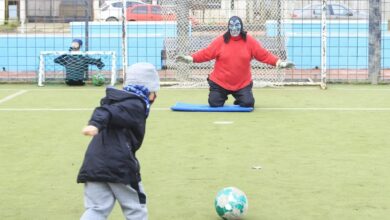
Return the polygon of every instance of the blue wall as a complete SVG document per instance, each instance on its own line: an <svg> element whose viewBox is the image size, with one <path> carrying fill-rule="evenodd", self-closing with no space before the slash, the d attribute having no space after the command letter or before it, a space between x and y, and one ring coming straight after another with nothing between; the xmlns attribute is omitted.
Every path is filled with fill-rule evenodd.
<svg viewBox="0 0 390 220"><path fill-rule="evenodd" d="M67 51L73 38L81 38L85 44L85 29L84 22L75 22L70 24L71 34L42 35L40 34L24 34L14 35L10 34L0 35L0 68L4 67L8 71L37 71L39 66L39 55L41 51ZM165 37L172 37L176 35L176 24L173 22L133 22L128 24L127 28L128 38L128 62L130 65L137 62L149 62L155 65L159 69L161 69L161 51L163 47L163 42ZM89 25L89 51L115 51L117 55L117 67L121 69L122 63L122 27L120 22L101 23L92 21Z"/></svg>
<svg viewBox="0 0 390 220"><path fill-rule="evenodd" d="M368 69L368 22L356 21L337 21L335 22L328 22L327 27L327 67L330 69ZM281 26L281 34L286 35L287 53L288 58L296 64L296 68L301 69L311 69L321 67L321 22L317 20L306 21L299 20L283 23ZM382 68L390 68L390 35L387 29L387 22L382 22ZM277 23L274 21L268 21L266 27L268 36L277 36Z"/></svg>
<svg viewBox="0 0 390 220"><path fill-rule="evenodd" d="M85 29L84 22L73 22L71 26L71 34L46 35L42 34L24 34L14 35L10 34L0 35L0 68L4 68L8 71L37 71L39 64L39 52L44 51L67 51L73 38L81 38L85 43ZM368 68L368 23L360 21L346 21L328 22L328 68L333 69L343 68L364 69ZM161 53L165 37L174 37L176 33L176 22L130 22L127 27L128 39L128 64L139 62L150 62L161 70ZM311 69L321 66L321 24L319 20L313 21L303 21L299 20L282 23L282 34L286 36L287 57L294 62L299 69ZM117 55L117 68L120 69L122 65L122 53L121 49L122 41L122 27L120 22L90 22L89 27L89 51L115 51ZM385 21L382 25L383 34L382 49L382 68L390 68L390 34L387 30L387 24ZM277 22L268 20L266 27L268 36L277 36ZM63 68L57 65L52 68Z"/></svg>

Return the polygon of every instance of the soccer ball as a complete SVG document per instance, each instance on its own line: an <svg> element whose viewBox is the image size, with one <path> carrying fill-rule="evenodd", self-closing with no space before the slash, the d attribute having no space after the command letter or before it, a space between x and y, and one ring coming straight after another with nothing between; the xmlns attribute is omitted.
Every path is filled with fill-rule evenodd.
<svg viewBox="0 0 390 220"><path fill-rule="evenodd" d="M95 86L100 86L104 85L105 81L105 76L103 74L99 73L92 76L92 84Z"/></svg>
<svg viewBox="0 0 390 220"><path fill-rule="evenodd" d="M226 187L219 191L215 199L215 208L217 213L222 219L227 220L236 220L240 219L246 214L248 207L248 201L246 196L245 193L238 189L234 187Z"/></svg>

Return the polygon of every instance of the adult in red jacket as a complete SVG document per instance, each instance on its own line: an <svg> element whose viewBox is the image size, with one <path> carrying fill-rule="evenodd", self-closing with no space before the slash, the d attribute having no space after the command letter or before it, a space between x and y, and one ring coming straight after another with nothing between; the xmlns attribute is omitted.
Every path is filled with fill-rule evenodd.
<svg viewBox="0 0 390 220"><path fill-rule="evenodd" d="M192 63L199 63L209 61L215 59L215 66L208 79L210 90L208 102L211 107L219 107L223 106L229 94L233 95L235 99L234 103L243 107L253 107L255 102L252 91L252 79L250 62L253 58L261 62L275 66L279 68L290 68L294 67L294 63L287 61L283 61L268 51L259 44L256 39L249 35L243 28L243 22L239 17L234 16L229 19L228 26L228 30L225 34L214 39L209 46L191 55L179 55L176 59L177 62Z"/></svg>

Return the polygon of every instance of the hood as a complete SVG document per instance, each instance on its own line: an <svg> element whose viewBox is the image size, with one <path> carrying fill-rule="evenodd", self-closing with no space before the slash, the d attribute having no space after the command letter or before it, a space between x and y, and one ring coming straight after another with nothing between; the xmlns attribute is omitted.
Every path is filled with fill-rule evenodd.
<svg viewBox="0 0 390 220"><path fill-rule="evenodd" d="M140 97L132 93L119 89L117 89L113 87L107 87L106 90L106 97L103 99L107 101L109 101L108 100L112 102L112 101L117 102L122 101L127 99L136 98L142 100Z"/></svg>

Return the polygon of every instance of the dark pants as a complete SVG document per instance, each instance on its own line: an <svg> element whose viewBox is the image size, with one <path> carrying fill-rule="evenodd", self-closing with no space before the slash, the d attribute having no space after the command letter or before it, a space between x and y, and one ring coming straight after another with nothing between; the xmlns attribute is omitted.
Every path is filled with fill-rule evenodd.
<svg viewBox="0 0 390 220"><path fill-rule="evenodd" d="M65 83L70 86L81 86L85 85L85 82L82 80L65 80Z"/></svg>
<svg viewBox="0 0 390 220"><path fill-rule="evenodd" d="M222 107L230 94L235 98L235 102L234 103L235 105L239 105L242 107L254 107L254 105L255 101L253 96L252 89L253 83L251 83L247 86L237 91L233 91L227 90L223 88L214 82L208 79L208 82L210 86L210 90L208 102L211 107Z"/></svg>

